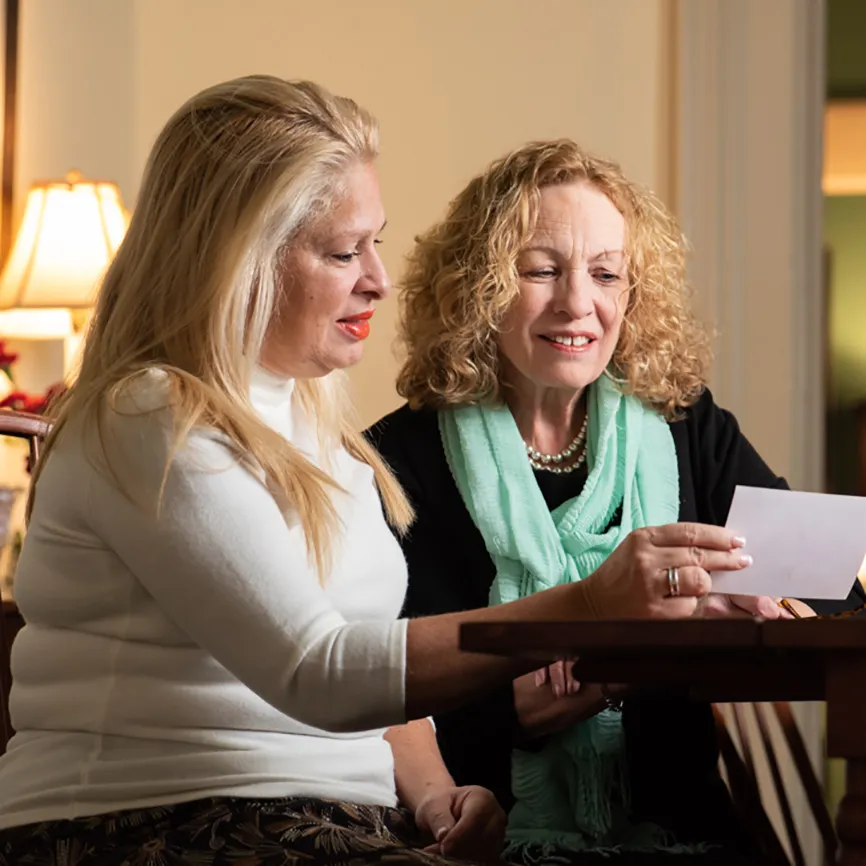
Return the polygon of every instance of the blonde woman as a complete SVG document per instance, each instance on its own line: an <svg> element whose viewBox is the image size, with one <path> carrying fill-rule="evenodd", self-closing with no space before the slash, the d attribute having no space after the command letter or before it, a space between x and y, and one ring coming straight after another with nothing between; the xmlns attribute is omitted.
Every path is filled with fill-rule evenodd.
<svg viewBox="0 0 866 866"><path fill-rule="evenodd" d="M425 617L513 602L554 586L575 585L620 554L637 529L680 521L723 526L736 484L784 487L705 388L709 353L707 337L689 311L682 235L656 197L628 180L615 164L591 156L568 140L532 143L495 162L454 198L444 219L419 239L409 263L402 300L402 334L407 353L397 387L409 403L381 421L369 433L408 494L417 519L402 543L409 567L408 615ZM629 864L690 858L729 864L751 852L720 779L710 707L659 697L620 701L615 689L577 684L560 664L538 675L529 674L460 710L436 715L438 737L447 766L458 783L485 785L510 810L508 855L535 863L554 853L560 862L609 863L612 852L627 852ZM707 595L697 603L696 616L787 616L772 599ZM688 567L668 572L672 594L685 575L691 581L711 567L699 557Z"/></svg>
<svg viewBox="0 0 866 866"><path fill-rule="evenodd" d="M0 760L0 865L74 863L78 866L157 863L434 862L445 857L496 858L501 850L504 817L489 790L455 785L439 756L428 714L454 707L523 671L511 662L459 654L458 624L492 617L684 617L708 588L703 574L682 568L677 596L670 598L668 572L700 554L716 568L741 569L742 556L730 534L711 527L670 527L639 534L591 578L500 608L419 620L399 619L406 583L406 563L387 523L403 533L413 514L400 486L354 426L340 371L359 360L376 304L390 287L377 248L385 221L375 170L377 126L364 109L313 84L253 76L215 86L195 96L168 121L151 154L129 231L103 282L77 380L60 404L32 489L29 529L17 572L16 593L26 624L13 650L12 722L17 732Z"/></svg>

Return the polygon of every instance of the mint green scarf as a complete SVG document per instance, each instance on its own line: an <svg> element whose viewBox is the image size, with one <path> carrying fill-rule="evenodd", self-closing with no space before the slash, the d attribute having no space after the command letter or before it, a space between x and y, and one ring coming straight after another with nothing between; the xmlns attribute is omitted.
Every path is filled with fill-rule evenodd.
<svg viewBox="0 0 866 866"><path fill-rule="evenodd" d="M679 482L677 457L668 423L634 397L626 396L604 375L588 389L588 478L580 495L550 513L531 469L519 431L508 407L466 406L439 412L440 433L450 469L471 517L481 533L497 571L490 593L490 605L508 602L560 584L581 580L599 567L622 540L635 528L677 522L679 513ZM635 825L627 818L628 798L620 713L607 710L548 739L541 752L514 751L512 758L512 788L517 802L508 818L509 855L533 846L587 849L651 850L670 847L664 833L656 825ZM609 526L620 503L623 513L618 526Z"/></svg>

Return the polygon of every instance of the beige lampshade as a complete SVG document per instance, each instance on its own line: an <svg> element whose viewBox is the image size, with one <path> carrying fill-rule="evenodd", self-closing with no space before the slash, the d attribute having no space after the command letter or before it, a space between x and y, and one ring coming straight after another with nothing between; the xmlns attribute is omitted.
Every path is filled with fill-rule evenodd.
<svg viewBox="0 0 866 866"><path fill-rule="evenodd" d="M114 183L85 181L78 172L70 172L65 181L51 181L34 185L29 192L22 221L8 260L0 278L0 310L80 310L90 307L100 279L119 246L129 222L117 187Z"/></svg>

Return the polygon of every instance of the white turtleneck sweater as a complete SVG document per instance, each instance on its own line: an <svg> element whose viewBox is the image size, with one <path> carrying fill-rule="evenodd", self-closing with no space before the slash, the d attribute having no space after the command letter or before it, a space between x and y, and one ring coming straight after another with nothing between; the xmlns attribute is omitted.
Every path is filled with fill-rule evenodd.
<svg viewBox="0 0 866 866"><path fill-rule="evenodd" d="M70 426L47 460L38 484L33 513L16 576L16 597L27 624L13 644L12 722L17 732L0 762L0 828L222 795L252 798L310 796L389 806L396 802L392 755L381 728L403 721L406 621L397 619L405 592L406 568L399 546L387 528L370 469L340 450L323 462L313 429L292 397L292 384L257 370L251 400L263 419L332 475L345 492L332 495L343 526L324 586L311 567L297 514L279 504L258 478L240 466L215 436L195 431L173 462L159 515L140 502L152 502L161 482L171 440L169 411L135 412L165 405L166 379L153 372L109 416L106 441L116 479L92 466L80 430ZM86 441L99 444L95 429Z"/></svg>

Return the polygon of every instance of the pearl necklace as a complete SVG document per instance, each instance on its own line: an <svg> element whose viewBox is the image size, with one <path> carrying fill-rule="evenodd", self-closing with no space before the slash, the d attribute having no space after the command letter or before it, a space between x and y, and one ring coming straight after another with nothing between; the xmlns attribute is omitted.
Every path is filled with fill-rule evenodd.
<svg viewBox="0 0 866 866"><path fill-rule="evenodd" d="M538 451L527 443L524 442L529 462L533 469L549 471L558 474L573 472L581 466L586 459L587 445L585 440L588 418L588 412L579 432L564 450L556 454L545 454Z"/></svg>

